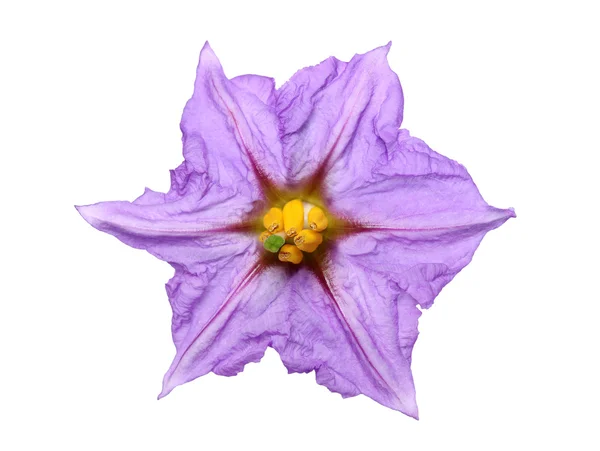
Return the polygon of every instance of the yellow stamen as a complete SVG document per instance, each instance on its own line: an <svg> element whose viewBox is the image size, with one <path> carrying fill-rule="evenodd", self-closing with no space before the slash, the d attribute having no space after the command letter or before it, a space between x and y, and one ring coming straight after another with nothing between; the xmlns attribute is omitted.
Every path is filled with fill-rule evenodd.
<svg viewBox="0 0 600 451"><path fill-rule="evenodd" d="M310 253L314 252L318 246L322 243L323 239L321 234L312 230L308 229L302 229L294 238L294 242L298 248L302 251Z"/></svg>
<svg viewBox="0 0 600 451"><path fill-rule="evenodd" d="M290 262L294 264L298 264L302 261L303 257L303 253L295 246L290 244L286 244L281 247L278 256L279 260L283 262Z"/></svg>
<svg viewBox="0 0 600 451"><path fill-rule="evenodd" d="M304 210L302 200L296 199L286 203L283 209L283 220L285 233L289 237L294 237L303 228L304 218Z"/></svg>
<svg viewBox="0 0 600 451"><path fill-rule="evenodd" d="M262 244L270 235L271 237L271 233L268 231L264 231L260 234L259 239L259 240Z"/></svg>
<svg viewBox="0 0 600 451"><path fill-rule="evenodd" d="M317 232L320 232L326 229L328 225L328 220L324 212L321 208L317 207L312 207L308 213L308 217L307 217L310 229L311 229Z"/></svg>
<svg viewBox="0 0 600 451"><path fill-rule="evenodd" d="M283 231L283 211L279 208L271 208L265 215L263 219L263 224L266 229L271 233L277 233Z"/></svg>

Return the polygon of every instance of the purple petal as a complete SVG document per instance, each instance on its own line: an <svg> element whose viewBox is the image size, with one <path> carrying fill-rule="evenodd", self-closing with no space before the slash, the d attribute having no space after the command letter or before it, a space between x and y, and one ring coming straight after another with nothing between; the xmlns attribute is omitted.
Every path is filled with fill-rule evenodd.
<svg viewBox="0 0 600 451"><path fill-rule="evenodd" d="M257 96L261 101L267 105L272 105L275 100L275 79L268 77L248 74L235 77L231 81L240 88L250 92Z"/></svg>
<svg viewBox="0 0 600 451"><path fill-rule="evenodd" d="M306 124L314 108L315 96L341 75L347 63L331 57L315 66L302 69L295 73L276 93L276 108L281 124L283 138L296 133Z"/></svg>
<svg viewBox="0 0 600 451"><path fill-rule="evenodd" d="M84 219L97 229L112 235L131 247L146 250L157 257L172 264L184 267L191 272L202 272L206 269L203 260L209 261L222 259L231 260L236 256L245 255L255 256L259 253L256 237L252 234L245 234L228 230L226 224L211 217L205 219L206 211L200 210L195 212L175 210L177 203L141 204L137 200L133 203L116 201L76 207ZM144 200L148 200L145 195Z"/></svg>
<svg viewBox="0 0 600 451"><path fill-rule="evenodd" d="M233 375L242 370L246 363L260 360L273 335L286 335L286 309L277 295L285 279L280 269L264 269L259 263L259 244L255 235L221 229L222 224L209 217L210 212L220 208L210 204L206 211L202 208L212 196L198 197L194 209L190 208L188 196L173 202L165 202L166 195L147 190L145 194L134 202L108 202L78 208L83 217L95 227L113 235L132 247L145 249L159 258L168 261L177 271L166 287L173 312L172 332L177 351L175 359L165 377L161 397L166 395L175 387L211 371L223 375ZM179 211L182 204L186 211Z"/></svg>
<svg viewBox="0 0 600 451"><path fill-rule="evenodd" d="M240 205L238 197L214 185L205 191L196 191L188 178L188 183L176 182L178 173L174 173L174 188L166 195L148 190L134 202L107 202L77 208L83 217L96 228L113 235L130 246L146 250L157 257L170 263L176 270L175 275L166 286L173 312L172 330L178 359L198 334L199 328L208 322L224 304L231 305L227 294L236 292L244 275L250 268L255 267L260 254L259 243L254 234L230 231L227 221L238 220L230 215L236 212L239 217L249 205ZM228 360L225 355L220 356L222 363L210 369L220 374L232 373L234 367L241 368L245 362L256 360L262 341L258 340L251 345L246 343L247 354L235 354L236 366ZM182 383L182 375L178 373L175 384ZM223 310L224 314L232 314L231 310ZM184 197L178 194L178 189L184 192ZM198 357L198 366L203 360ZM229 355L233 359L234 350ZM240 340L240 346L246 342Z"/></svg>
<svg viewBox="0 0 600 451"><path fill-rule="evenodd" d="M290 323L289 340L275 341L274 346L290 372L307 372L315 370L317 382L346 397L364 394L384 405L416 418L418 417L414 386L410 369L410 355L417 333L417 321L420 314L413 299L389 283L385 275L369 272L337 250L332 253L324 271L313 272L304 267L298 270L287 286L284 294L289 300L290 308L289 319Z"/></svg>
<svg viewBox="0 0 600 451"><path fill-rule="evenodd" d="M186 105L181 122L184 156L194 169L211 174L222 186L233 186L239 183L246 184L249 179L257 188L270 189L274 184L283 186L285 182L285 174L279 137L279 122L273 110L262 101L268 93L268 86L264 86L253 77L239 78L233 82L227 79L217 57L207 43L201 51L193 95Z"/></svg>
<svg viewBox="0 0 600 451"><path fill-rule="evenodd" d="M277 109L284 128L283 137L285 163L289 170L289 178L296 183L312 178L320 179L331 171L346 171L346 176L352 178L360 177L362 164L369 165L371 160L376 160L385 149L386 143L395 142L402 119L403 97L398 77L388 66L386 56L389 50L389 44L362 55L356 55L347 65L332 58L313 68L303 69L278 91Z"/></svg>
<svg viewBox="0 0 600 451"><path fill-rule="evenodd" d="M158 193L148 189L135 202L119 201L101 202L96 204L76 207L82 215L92 226L113 235L132 246L143 248L144 240L152 238L187 238L192 239L200 235L220 231L226 231L239 225L252 212L251 193L244 191L245 186L225 188L206 182L206 178L195 173L188 174L185 163L172 172L172 188L167 194ZM140 246L136 245L136 239L140 240ZM185 176L184 182L177 179Z"/></svg>
<svg viewBox="0 0 600 451"><path fill-rule="evenodd" d="M438 293L471 259L484 235L515 215L512 209L498 209L490 206L484 201L466 170L459 164L434 152L423 141L411 137L403 130L397 145L393 146L389 156L370 168L370 178L366 183L341 180L339 184L330 185L327 196L330 200L330 208L338 215L359 223L359 231L339 244L347 255L359 256L363 265L394 276L399 288L414 297L423 308L429 307Z"/></svg>
<svg viewBox="0 0 600 451"><path fill-rule="evenodd" d="M401 229L455 227L494 221L499 217L510 217L515 214L509 210L499 210L488 206L481 196L465 168L459 164L433 151L422 141L409 135L408 131L402 130L396 143L388 146L388 153L369 165L364 165L363 177L357 178L347 177L340 173L328 173L330 182L325 195L332 210L343 217L374 227Z"/></svg>
<svg viewBox="0 0 600 451"><path fill-rule="evenodd" d="M177 271L166 286L173 311L173 335L177 350L175 361L165 378L164 395L175 386L200 375L195 371L214 371L219 374L234 374L248 361L255 361L269 341L267 329L259 330L264 323L257 319L261 311L267 311L269 307L260 303L269 297L262 297L249 307L238 298L254 278L246 275L250 268L256 268L259 251L259 243L254 233L246 233L238 227L257 207L262 208L264 181L271 181L269 170L280 156L277 119L263 102L273 95L272 81L263 77L243 76L231 82L225 78L218 60L206 45L201 55L194 95L187 105L182 120L185 161L171 173L171 189L166 195L149 190L133 202L116 201L78 207L79 212L93 226L116 237L130 246L146 250L161 259L169 262ZM225 342L229 344L219 355L220 344L215 344L206 359L193 353L217 327L235 323L236 317L243 317L244 326L234 328L245 333ZM275 158L265 158L266 150L276 152ZM255 326L256 336L250 336L249 326ZM236 312L239 305L245 306L243 312ZM260 282L266 287L264 291L268 293L268 283ZM254 324L249 315L258 320ZM270 309L269 318L275 317Z"/></svg>
<svg viewBox="0 0 600 451"><path fill-rule="evenodd" d="M288 335L287 306L279 294L286 281L283 268L265 268L255 261L236 273L230 272L225 283L217 269L218 280L206 281L216 276L210 273L194 275L179 271L166 287L175 313L180 310L184 314L177 316L186 327L179 331L182 325L174 321L177 354L163 381L163 389L158 398L168 395L174 387L190 381L211 371L219 375L232 376L243 370L246 363L259 361L273 340Z"/></svg>

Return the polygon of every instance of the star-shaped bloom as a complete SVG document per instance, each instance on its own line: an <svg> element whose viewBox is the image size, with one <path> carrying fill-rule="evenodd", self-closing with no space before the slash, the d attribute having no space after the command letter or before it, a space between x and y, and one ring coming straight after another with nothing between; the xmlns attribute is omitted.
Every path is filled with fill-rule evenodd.
<svg viewBox="0 0 600 451"><path fill-rule="evenodd" d="M147 190L133 202L115 201L77 207L88 223L129 245L146 251L174 266L175 274L166 286L173 312L172 331L177 353L164 379L161 398L178 386L210 372L232 377L248 363L260 361L267 347L275 348L289 372L316 372L316 382L345 397L363 394L384 405L417 418L415 391L410 366L421 308L429 308L440 291L471 259L484 234L515 216L513 210L492 208L484 201L464 167L430 149L423 141L400 129L404 98L398 78L387 63L388 44L345 62L332 58L298 72L278 90L272 79L251 74L228 79L208 43L201 52L193 95L186 105L181 122L184 162L171 173L171 189L165 194Z"/></svg>

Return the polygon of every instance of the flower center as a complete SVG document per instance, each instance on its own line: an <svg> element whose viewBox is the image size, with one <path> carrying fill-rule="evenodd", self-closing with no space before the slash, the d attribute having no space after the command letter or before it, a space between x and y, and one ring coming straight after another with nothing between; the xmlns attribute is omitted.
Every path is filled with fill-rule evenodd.
<svg viewBox="0 0 600 451"><path fill-rule="evenodd" d="M298 264L303 260L303 252L313 253L323 241L322 232L328 227L328 218L322 209L299 199L295 199L286 203L282 209L274 207L269 210L263 218L263 224L266 230L260 234L259 239L267 251L277 253L280 261Z"/></svg>

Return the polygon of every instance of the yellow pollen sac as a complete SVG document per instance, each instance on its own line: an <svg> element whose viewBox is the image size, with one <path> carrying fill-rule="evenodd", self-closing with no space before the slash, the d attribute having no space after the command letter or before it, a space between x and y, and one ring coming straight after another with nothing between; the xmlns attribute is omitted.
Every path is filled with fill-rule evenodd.
<svg viewBox="0 0 600 451"><path fill-rule="evenodd" d="M309 210L307 218L310 229L315 231L320 232L326 229L328 225L328 220L324 212L320 207L314 207Z"/></svg>
<svg viewBox="0 0 600 451"><path fill-rule="evenodd" d="M283 221L285 233L289 237L293 237L302 230L304 222L304 209L302 201L298 199L295 199L286 203L283 208Z"/></svg>
<svg viewBox="0 0 600 451"><path fill-rule="evenodd" d="M259 240L262 244L270 235L271 237L271 233L268 231L264 231L260 234L259 239Z"/></svg>
<svg viewBox="0 0 600 451"><path fill-rule="evenodd" d="M294 264L298 264L302 261L303 257L303 253L295 246L290 244L286 244L281 247L278 256L279 260L283 262L290 262Z"/></svg>
<svg viewBox="0 0 600 451"><path fill-rule="evenodd" d="M283 211L279 208L271 208L265 215L263 219L263 224L266 229L271 233L277 233L283 231Z"/></svg>
<svg viewBox="0 0 600 451"><path fill-rule="evenodd" d="M314 252L321 243L322 243L323 239L321 234L312 230L308 229L302 229L294 238L294 244L302 251L310 253Z"/></svg>

